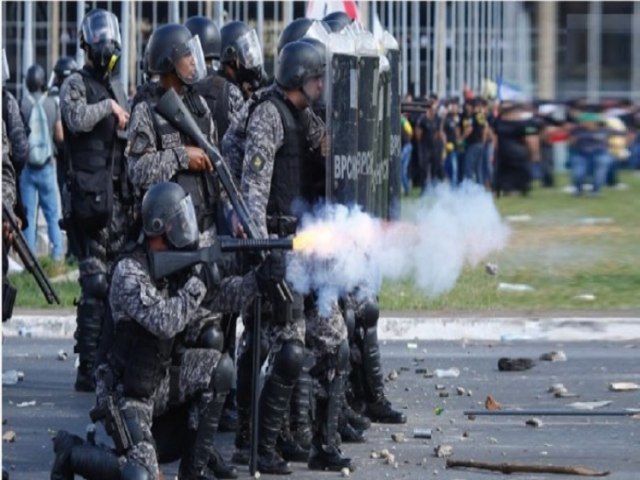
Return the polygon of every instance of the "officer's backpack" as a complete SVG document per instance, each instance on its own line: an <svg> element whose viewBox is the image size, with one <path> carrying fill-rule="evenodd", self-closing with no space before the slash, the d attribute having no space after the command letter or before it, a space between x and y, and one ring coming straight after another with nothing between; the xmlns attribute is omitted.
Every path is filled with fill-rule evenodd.
<svg viewBox="0 0 640 480"><path fill-rule="evenodd" d="M36 101L30 94L29 97L33 104L29 119L29 125L30 133L28 139L29 148L28 165L36 168L41 167L53 156L53 147L51 135L48 125L47 118L43 105L46 95L43 95Z"/></svg>

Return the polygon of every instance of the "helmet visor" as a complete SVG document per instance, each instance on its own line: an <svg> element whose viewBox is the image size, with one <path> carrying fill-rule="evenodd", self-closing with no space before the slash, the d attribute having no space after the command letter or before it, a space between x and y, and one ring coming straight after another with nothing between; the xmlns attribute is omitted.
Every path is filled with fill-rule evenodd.
<svg viewBox="0 0 640 480"><path fill-rule="evenodd" d="M199 37L200 36L196 35L183 45L176 53L174 61L175 69L178 76L185 84L191 85L196 83L205 78L207 73L205 60Z"/></svg>
<svg viewBox="0 0 640 480"><path fill-rule="evenodd" d="M238 58L241 65L247 69L256 69L263 66L263 56L261 47L259 43L257 34L255 28L237 38L236 42Z"/></svg>
<svg viewBox="0 0 640 480"><path fill-rule="evenodd" d="M165 231L167 239L172 246L179 249L192 246L196 246L199 238L199 234L197 220L195 210L190 196L188 195L179 202L174 213L166 219Z"/></svg>
<svg viewBox="0 0 640 480"><path fill-rule="evenodd" d="M82 24L82 31L86 44L94 45L103 42L114 41L120 48L121 44L121 39L119 25L117 17L112 13L104 11L99 11L86 17Z"/></svg>

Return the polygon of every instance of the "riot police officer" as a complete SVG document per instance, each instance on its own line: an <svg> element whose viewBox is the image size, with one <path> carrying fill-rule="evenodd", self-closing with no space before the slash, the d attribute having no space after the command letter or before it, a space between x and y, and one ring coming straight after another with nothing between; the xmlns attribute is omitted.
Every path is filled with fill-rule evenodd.
<svg viewBox="0 0 640 480"><path fill-rule="evenodd" d="M264 70L262 50L255 29L251 29L247 24L241 21L233 21L223 26L220 31L221 37L221 48L220 55L221 73L228 80L240 88L246 100L262 86L266 79Z"/></svg>
<svg viewBox="0 0 640 480"><path fill-rule="evenodd" d="M85 66L79 71L71 74L61 86L60 105L64 134L64 148L69 179L63 198L63 216L67 235L74 235L78 245L81 296L77 311L76 348L80 361L75 387L79 391L92 391L94 387L92 375L105 309L109 265L124 244L126 224L129 216L130 196L123 158L125 129L129 117L123 86L112 77L120 57L121 41L118 21L114 14L101 9L95 9L86 14L81 24L80 44L85 53Z"/></svg>
<svg viewBox="0 0 640 480"><path fill-rule="evenodd" d="M213 443L222 401L230 388L233 376L233 363L227 355L208 347L180 349L180 339L192 323L198 319L205 302L218 305L219 309L240 309L241 298L229 294L240 282L249 299L260 290L265 291L284 277L283 257L272 255L255 270L242 277L215 278L215 265L189 266L161 278L156 278L152 267L167 250L190 250L198 246L199 236L196 212L190 197L181 186L173 182L162 182L151 187L142 200L141 212L144 241L115 264L109 298L115 328L114 339L108 354L108 369L101 366L96 373L98 388L97 406L92 413L92 418L103 420L116 448L115 452L97 447L65 432L59 433L54 440L55 460L51 478L57 480L79 474L89 479L118 478L129 480L157 480L159 476L158 458L166 458L167 453L156 449L156 445L166 445L170 442L182 452L179 475L182 480L206 480L216 478L237 478L234 468L219 469L219 458ZM151 432L154 420L178 404L186 404L189 411L186 438L175 434L183 431L184 425L174 425L161 435L172 435L169 440L157 438L158 430ZM122 429L111 428L117 422Z"/></svg>
<svg viewBox="0 0 640 480"><path fill-rule="evenodd" d="M316 48L305 42L292 42L280 52L275 75L276 85L256 103L249 117L241 189L250 212L264 237L268 232L283 236L296 232L297 216L302 213L296 207L302 196L301 174L303 161L309 149L302 113L322 95L325 60ZM281 305L277 297L272 298L273 317L271 328L272 345L271 349L272 367L265 381L260 400L259 453L258 468L261 472L283 474L291 472L286 463L275 450L275 444L295 384L303 365L305 337L309 339L316 359L316 364L312 372L322 387L318 396L313 438L308 463L309 468L339 470L351 467L350 459L343 457L336 443L338 416L341 407L344 383L343 379L348 363L347 331L337 307L328 318L313 313L315 305L303 305L300 295L294 294L294 303ZM238 393L242 392L244 379L239 367L238 376ZM239 353L239 366L249 353L245 350ZM305 316L310 319L305 333ZM238 399L240 413L240 395Z"/></svg>

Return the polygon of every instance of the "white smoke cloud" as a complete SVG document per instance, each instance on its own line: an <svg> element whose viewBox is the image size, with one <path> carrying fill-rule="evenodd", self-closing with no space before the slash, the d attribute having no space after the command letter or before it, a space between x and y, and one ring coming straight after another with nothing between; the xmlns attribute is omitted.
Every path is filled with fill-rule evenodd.
<svg viewBox="0 0 640 480"><path fill-rule="evenodd" d="M312 238L311 247L290 256L286 279L301 293L317 292L321 315L328 313L332 302L345 292L351 292L358 287L363 294L378 293L384 279L414 278L417 287L430 297L438 296L451 290L465 265L475 265L490 253L502 249L506 244L509 234L508 226L501 218L494 204L492 195L476 184L465 183L455 190L443 184L411 205L403 205L404 213L402 222L385 222L367 215L358 209L337 205L330 205L302 219L299 237L308 236Z"/></svg>

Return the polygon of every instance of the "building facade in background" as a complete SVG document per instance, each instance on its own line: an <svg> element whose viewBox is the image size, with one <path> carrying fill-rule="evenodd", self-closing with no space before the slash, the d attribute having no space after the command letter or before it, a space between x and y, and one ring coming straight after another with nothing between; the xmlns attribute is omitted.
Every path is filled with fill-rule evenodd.
<svg viewBox="0 0 640 480"><path fill-rule="evenodd" d="M370 1L359 7L366 10L369 21L377 21L396 37L401 47L404 67L401 78L402 91L420 96L433 92L443 95L460 95L465 85L476 92L488 91L496 93L495 85L508 85L528 97L559 98L588 97L594 100L611 97L640 100L640 2L520 2ZM127 47L120 68L130 90L140 81L139 60L146 41L156 26L171 21L182 22L191 15L209 15L220 24L239 18L255 26L263 43L267 70L271 73L279 33L290 20L305 15L312 1L305 1L150 1L120 2L114 1L2 2L2 45L6 49L12 75L7 87L21 97L24 75L30 64L39 63L49 72L59 57L65 55L78 56L77 36L79 21L88 9L96 7L108 9L120 17L123 40ZM327 8L344 8L345 2L325 2Z"/></svg>

